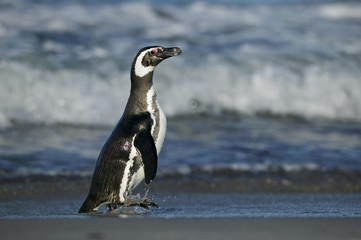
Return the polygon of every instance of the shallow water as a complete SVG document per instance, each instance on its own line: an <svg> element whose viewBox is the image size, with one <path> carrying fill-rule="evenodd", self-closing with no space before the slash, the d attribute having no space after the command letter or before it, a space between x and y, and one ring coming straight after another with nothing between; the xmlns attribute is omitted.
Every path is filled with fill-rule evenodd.
<svg viewBox="0 0 361 240"><path fill-rule="evenodd" d="M203 193L180 193L168 195L160 192L154 199L158 204L160 208L151 208L149 211L139 207L129 207L109 212L102 211L98 214L80 215L76 213L82 201L78 199L24 200L10 201L1 201L0 218L79 218L97 216L118 217L127 218L131 217L160 218L201 218L234 217L345 217L361 217L360 203L361 199L361 194L293 194L255 193L251 194L239 193L224 193L220 194L201 192Z"/></svg>

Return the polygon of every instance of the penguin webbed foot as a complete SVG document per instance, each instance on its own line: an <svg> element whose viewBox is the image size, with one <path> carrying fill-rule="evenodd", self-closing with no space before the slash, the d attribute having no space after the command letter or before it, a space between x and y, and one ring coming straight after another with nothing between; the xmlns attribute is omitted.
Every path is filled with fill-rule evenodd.
<svg viewBox="0 0 361 240"><path fill-rule="evenodd" d="M115 203L109 203L111 204L107 204L107 208L109 212L118 208L117 204Z"/></svg>
<svg viewBox="0 0 361 240"><path fill-rule="evenodd" d="M145 198L142 202L138 203L133 203L127 206L138 206L143 208L149 210L149 207L154 207L159 208L159 206L157 204L146 199Z"/></svg>
<svg viewBox="0 0 361 240"><path fill-rule="evenodd" d="M159 208L159 206L157 204L146 199L144 199L144 200L140 205L140 206L144 205L145 207L145 208L149 209L149 207L152 207Z"/></svg>

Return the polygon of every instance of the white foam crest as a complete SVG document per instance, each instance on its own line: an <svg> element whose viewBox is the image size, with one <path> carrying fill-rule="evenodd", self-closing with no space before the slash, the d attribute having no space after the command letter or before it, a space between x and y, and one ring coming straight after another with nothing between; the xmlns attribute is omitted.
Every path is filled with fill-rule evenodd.
<svg viewBox="0 0 361 240"><path fill-rule="evenodd" d="M330 4L326 4L319 7L319 12L322 17L339 20L337 19L361 19L361 5L353 3L346 5L339 3L334 3Z"/></svg>
<svg viewBox="0 0 361 240"><path fill-rule="evenodd" d="M292 114L307 118L321 118L361 121L361 95L357 92L361 88L361 84L358 77L361 72L333 71L337 67L332 64L325 66L316 65L307 67L302 73L293 72L289 69L272 65L266 65L254 72L228 64L214 64L211 60L208 64L196 66L180 65L175 61L159 66L154 77L155 87L159 101L166 115L172 116L202 112L213 114L219 114L224 110L237 112L245 114L254 114L262 112L284 115ZM74 70L46 71L36 69L16 63L8 63L6 68L2 68L0 75L0 101L3 103L0 108L0 127L10 126L12 121L28 123L45 123L50 124L59 123L101 125L114 125L120 118L129 95L130 81L128 71L120 72L115 70L106 80L93 72L87 72ZM219 58L218 63L223 61Z"/></svg>
<svg viewBox="0 0 361 240"><path fill-rule="evenodd" d="M297 164L280 164L260 163L254 164L240 163L236 163L230 164L228 167L227 165L223 166L212 165L202 169L206 171L228 170L239 171L263 172L273 171L277 171L282 170L288 172L310 171L314 171L321 170L322 168L316 164L309 162L311 163Z"/></svg>
<svg viewBox="0 0 361 240"><path fill-rule="evenodd" d="M88 177L92 176L93 172L93 170L92 169L82 170L63 170L65 169L59 170L48 170L41 168L30 168L22 167L15 170L10 173L7 173L2 176L1 175L3 174L0 170L0 176L2 177L9 178L24 177L33 176L47 176L49 177L66 176L70 177L75 176Z"/></svg>
<svg viewBox="0 0 361 240"><path fill-rule="evenodd" d="M101 78L92 72L86 72L74 70L48 71L33 68L16 63L8 63L7 66L0 71L0 101L4 103L0 109L0 126L5 127L12 121L27 123L41 123L50 124L59 123L100 125L109 124L115 124L121 116L124 106L129 95L129 90L130 86L128 73L122 73L118 72L118 76L111 77L108 81Z"/></svg>
<svg viewBox="0 0 361 240"><path fill-rule="evenodd" d="M260 62L252 66L260 69L254 72L240 66L222 63L223 59L219 59L214 63L210 62L204 65L196 67L177 67L163 68L161 76L163 85L159 92L159 98L164 110L168 115L187 114L194 112L201 112L218 113L224 110L236 111L240 113L253 114L260 112L266 112L284 115L292 114L308 118L323 117L321 118L361 120L361 95L357 93L361 86L359 79L360 70L350 71L339 71L340 67L336 63L313 65L305 68L301 73L284 67L271 64L266 64L262 66L257 66Z"/></svg>
<svg viewBox="0 0 361 240"><path fill-rule="evenodd" d="M246 163L242 163L220 164L204 164L198 167L183 166L179 166L176 168L163 168L159 169L158 175L160 176L176 174L186 175L190 175L201 170L203 172L207 173L211 173L219 171L225 171L248 172L260 173L269 172L273 172L284 171L290 173L294 172L309 171L319 171L326 170L325 168L311 162L300 164L285 163L283 164L272 164L267 162L265 163L258 163L254 164Z"/></svg>

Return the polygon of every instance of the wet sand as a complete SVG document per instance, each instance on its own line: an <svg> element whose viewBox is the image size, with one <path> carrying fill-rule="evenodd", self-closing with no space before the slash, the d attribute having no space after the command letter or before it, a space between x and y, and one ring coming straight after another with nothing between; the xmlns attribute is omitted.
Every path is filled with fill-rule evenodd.
<svg viewBox="0 0 361 240"><path fill-rule="evenodd" d="M266 239L270 240L275 239L316 239L320 240L345 239L361 239L361 218L208 218L181 218L171 219L149 218L133 218L127 219L115 217L86 217L77 219L72 218L68 219L64 218L58 219L0 219L0 239L5 240L37 239L38 240L75 239L79 240L84 239L96 240L105 239L217 239Z"/></svg>

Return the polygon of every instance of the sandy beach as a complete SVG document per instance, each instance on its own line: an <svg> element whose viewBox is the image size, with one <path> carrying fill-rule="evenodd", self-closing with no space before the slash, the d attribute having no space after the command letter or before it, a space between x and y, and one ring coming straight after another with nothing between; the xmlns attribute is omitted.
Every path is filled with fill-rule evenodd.
<svg viewBox="0 0 361 240"><path fill-rule="evenodd" d="M81 219L0 219L0 237L2 240L25 239L35 239L39 240L52 239L75 239L79 240L84 239L165 239L248 239L316 239L320 240L325 239L330 240L335 239L361 239L361 218L244 218L213 218L209 219L201 218L182 218L172 219L134 218L129 219L101 217L92 217Z"/></svg>

